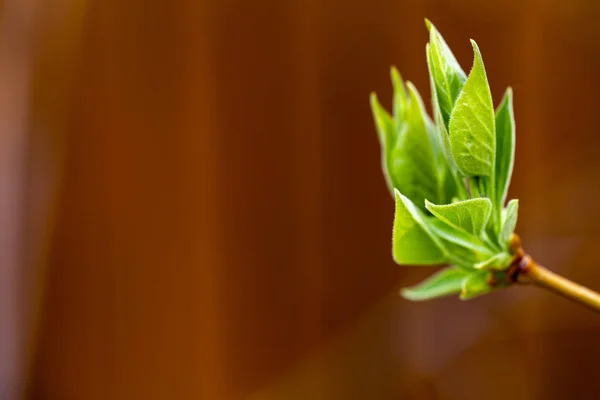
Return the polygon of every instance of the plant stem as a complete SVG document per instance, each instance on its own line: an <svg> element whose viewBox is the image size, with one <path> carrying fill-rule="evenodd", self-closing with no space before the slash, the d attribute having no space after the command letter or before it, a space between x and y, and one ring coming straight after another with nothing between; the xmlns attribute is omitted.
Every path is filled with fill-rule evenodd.
<svg viewBox="0 0 600 400"><path fill-rule="evenodd" d="M510 280L515 283L528 284L532 284L548 290L600 313L600 294L588 288L573 282L549 270L538 264L528 255L523 250L519 236L513 233L510 242L510 251L514 256L513 262L507 272Z"/></svg>
<svg viewBox="0 0 600 400"><path fill-rule="evenodd" d="M569 280L537 264L532 259L529 266L519 274L518 282L532 284L546 289L600 313L600 294L585 287Z"/></svg>

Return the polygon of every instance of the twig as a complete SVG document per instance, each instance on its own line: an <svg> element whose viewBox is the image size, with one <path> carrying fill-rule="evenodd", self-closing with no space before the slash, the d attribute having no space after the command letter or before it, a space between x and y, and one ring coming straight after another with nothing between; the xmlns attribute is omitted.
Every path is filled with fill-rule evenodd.
<svg viewBox="0 0 600 400"><path fill-rule="evenodd" d="M514 233L511 242L511 249L515 255L513 263L508 272L510 278L513 282L523 284L532 284L548 290L582 305L586 306L596 312L600 313L600 294L588 288L573 282L549 270L538 264L529 256L523 251L519 237Z"/></svg>

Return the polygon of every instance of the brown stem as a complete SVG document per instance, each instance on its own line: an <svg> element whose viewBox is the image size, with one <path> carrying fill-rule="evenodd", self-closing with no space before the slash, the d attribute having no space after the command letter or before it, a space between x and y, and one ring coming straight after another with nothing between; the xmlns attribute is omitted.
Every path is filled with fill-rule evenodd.
<svg viewBox="0 0 600 400"><path fill-rule="evenodd" d="M530 283L549 290L555 293L589 308L600 313L600 294L567 279L533 262L532 262L529 269L519 275L519 283Z"/></svg>
<svg viewBox="0 0 600 400"><path fill-rule="evenodd" d="M573 282L539 265L523 252L518 236L513 235L511 247L515 252L515 261L513 262L512 271L509 269L509 275L514 282L525 284L532 284L541 287L589 308L600 313L600 294L588 288Z"/></svg>

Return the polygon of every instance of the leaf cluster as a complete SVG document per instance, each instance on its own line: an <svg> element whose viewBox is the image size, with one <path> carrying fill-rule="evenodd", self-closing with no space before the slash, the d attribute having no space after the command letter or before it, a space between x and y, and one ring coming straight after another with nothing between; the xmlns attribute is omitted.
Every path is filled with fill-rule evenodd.
<svg viewBox="0 0 600 400"><path fill-rule="evenodd" d="M395 199L396 205L393 233L393 258L400 265L430 265L451 264L414 287L403 289L402 296L412 300L424 300L459 293L461 299L470 299L506 285L504 278L513 258L509 251L510 238L515 228L518 211L518 200L506 201L514 162L515 128L511 88L507 91L495 110L481 53L475 41L471 40L474 54L473 64L468 76L463 70L445 41L434 25L425 20L430 36L425 50L430 79L433 118L428 117L421 97L412 83L403 81L395 67L391 68L391 79L394 91L392 113L384 110L375 94L371 94L371 107L381 147L382 169L389 189Z"/></svg>

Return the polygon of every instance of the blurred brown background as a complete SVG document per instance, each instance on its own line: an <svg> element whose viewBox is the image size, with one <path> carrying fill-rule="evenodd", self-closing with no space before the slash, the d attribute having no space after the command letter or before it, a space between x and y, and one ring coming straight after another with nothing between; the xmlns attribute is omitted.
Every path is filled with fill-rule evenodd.
<svg viewBox="0 0 600 400"><path fill-rule="evenodd" d="M390 253L393 206L380 172L379 150L367 100L372 89L390 104L389 66L393 64L430 99L424 51L427 35L422 18L428 16L438 27L467 71L473 58L468 38L476 39L482 50L496 104L508 84L514 87L518 144L511 196L522 199L518 229L529 251L544 264L577 281L600 289L600 262L596 254L600 241L600 146L598 116L600 85L600 3L594 0L481 2L473 0L270 1L211 0L7 0L2 13L0 44L0 398L45 400L130 399L468 399L600 399L600 318L588 310L536 289L512 289L465 304L454 299L412 304L396 296L399 287L417 282L431 270L394 266Z"/></svg>

